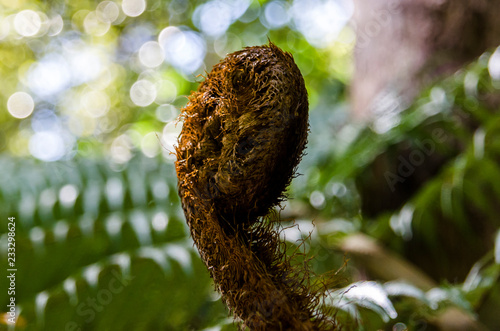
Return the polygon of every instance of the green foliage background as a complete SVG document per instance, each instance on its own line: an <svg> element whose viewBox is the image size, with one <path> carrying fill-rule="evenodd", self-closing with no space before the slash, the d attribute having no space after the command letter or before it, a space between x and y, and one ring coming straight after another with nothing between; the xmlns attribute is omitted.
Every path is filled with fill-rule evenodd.
<svg viewBox="0 0 500 331"><path fill-rule="evenodd" d="M222 38L203 37L207 40L206 71L221 58L211 47L217 40L227 53L248 45L267 43L267 38L292 53L305 78L309 94L311 131L307 153L293 182L282 215L285 227L293 218L296 225L283 232L291 248L299 244L298 239L310 236L305 244L316 272L338 271L339 288L332 290L325 303L338 308L337 317L346 329L431 330L438 316L449 307L458 307L492 330L500 328L498 313L500 306L500 223L498 215L500 192L500 118L496 112L500 83L489 75L490 52L458 73L428 88L409 108L392 114L383 130L376 126L350 122L346 90L350 79L352 51L351 30L343 29L338 40L320 49L310 44L291 22L279 28L269 28L256 14L254 20L234 21ZM84 31L83 16L94 10L100 2L88 1L62 2L0 1L3 23L24 8L44 12L49 18L59 13L65 25L63 31L120 59L110 64L111 79L103 91L109 96L110 110L92 125L110 123L107 128L82 134L61 161L45 162L30 157L31 117L16 120L4 107L12 93L26 89L25 72L48 52L61 50L63 36L18 37L11 31L0 40L0 73L3 79L0 94L0 219L2 274L6 272L7 218L16 217L16 301L20 314L16 330L163 330L237 329L220 300L191 240L179 203L172 157L161 143L162 129L174 120L159 119L157 107L168 103L178 110L187 102L186 97L202 78L186 74L165 63L151 71L139 66L136 51L123 52L121 38L134 27L147 25L150 33L142 42L155 38L166 25L185 26L197 32L192 16L202 2L148 1L146 11L138 17L125 17L100 37ZM364 259L345 259L342 248L346 240L362 232L392 255L418 268L434 282L427 289L374 271ZM143 76L168 78L176 87L176 96L165 102L139 107L130 100L129 91L134 82ZM84 121L68 110L91 83L70 86L49 105L60 118ZM416 149L425 159L405 175L400 174L401 154L407 162ZM113 159L113 141L126 136L129 159ZM156 152L153 156L144 150L143 139L150 132L158 132ZM6 308L8 279L0 276L0 303ZM252 1L248 11L264 14L268 1ZM432 152L424 153L424 143L433 145ZM13 329L3 320L0 329Z"/></svg>

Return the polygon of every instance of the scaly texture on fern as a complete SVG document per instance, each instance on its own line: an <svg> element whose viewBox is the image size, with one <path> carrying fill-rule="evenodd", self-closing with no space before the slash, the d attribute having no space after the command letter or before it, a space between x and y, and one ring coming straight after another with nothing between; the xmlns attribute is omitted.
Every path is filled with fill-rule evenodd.
<svg viewBox="0 0 500 331"><path fill-rule="evenodd" d="M284 198L283 192L293 176L306 143L308 127L308 107L307 94L302 76L291 55L271 43L267 46L249 47L229 55L214 67L196 92L191 95L189 104L181 111L184 122L177 149L176 166L179 192L191 234L216 286L231 311L243 321L243 325L252 329L272 330L287 329L307 330L333 328L324 316L316 312L320 294L310 288L308 273L292 267L285 254L273 221L257 221Z"/></svg>

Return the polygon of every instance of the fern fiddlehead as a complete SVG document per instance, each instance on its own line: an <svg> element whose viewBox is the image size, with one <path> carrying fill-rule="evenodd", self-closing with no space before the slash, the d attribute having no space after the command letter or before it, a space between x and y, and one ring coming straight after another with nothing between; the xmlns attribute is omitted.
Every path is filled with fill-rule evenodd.
<svg viewBox="0 0 500 331"><path fill-rule="evenodd" d="M284 198L284 191L294 174L306 144L308 127L308 100L303 78L291 55L270 42L267 46L249 47L229 55L214 67L196 91L191 94L188 105L182 110L183 126L176 149L178 188L185 215L194 241L226 305L243 322L243 326L255 330L309 330L330 329L335 326L315 310L320 296L308 286L308 274L291 266L272 222L258 221Z"/></svg>

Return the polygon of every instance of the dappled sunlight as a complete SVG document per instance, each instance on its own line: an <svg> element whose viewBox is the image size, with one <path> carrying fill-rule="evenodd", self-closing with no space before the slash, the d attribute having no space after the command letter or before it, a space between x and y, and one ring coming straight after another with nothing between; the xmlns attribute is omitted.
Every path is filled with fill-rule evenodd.
<svg viewBox="0 0 500 331"><path fill-rule="evenodd" d="M21 4L11 4L0 21L0 39L4 45L11 45L20 56L14 57L6 47L0 51L12 58L10 69L20 84L12 84L2 99L11 117L31 122L32 131L24 129L23 134L31 143L23 143L13 133L5 146L12 154L21 155L28 153L44 161L74 158L82 150L80 146L89 143L109 149L112 159L126 162L137 150L151 156L159 154L151 138L132 140L129 144L119 143L119 128L142 114L155 113L156 123L150 122L147 126L161 131L161 123L173 121L186 101L182 96L188 94L205 70L214 64L214 60L245 46L265 43L271 31L290 30L288 46L300 52L293 30L303 34L310 43L317 47L326 47L332 44L352 13L352 6L346 1L314 1L308 4L300 0L291 2L273 1L262 4L256 1L246 0L231 1L213 0L190 7L179 1L173 1L167 5L171 24L144 20L152 11L151 4L143 0L127 0L122 2L104 1L83 6L63 5L53 8L41 4L24 9ZM315 64L305 56L297 58L306 76ZM176 15L186 15L189 9L192 13L188 18L194 26L175 20ZM251 24L252 28L240 30L243 24ZM170 72L167 79L161 76L166 71ZM145 137L147 133L142 128L139 133ZM171 147L170 137L164 144Z"/></svg>

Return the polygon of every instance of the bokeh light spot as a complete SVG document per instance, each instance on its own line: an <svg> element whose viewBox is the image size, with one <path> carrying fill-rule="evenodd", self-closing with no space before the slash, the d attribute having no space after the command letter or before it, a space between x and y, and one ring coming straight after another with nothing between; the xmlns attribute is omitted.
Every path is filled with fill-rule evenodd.
<svg viewBox="0 0 500 331"><path fill-rule="evenodd" d="M69 61L71 73L71 83L74 85L79 85L83 83L87 83L98 78L101 74L107 61L102 61L106 59L100 51L96 48L81 45L77 44L78 45L71 45L66 48L67 53L65 54Z"/></svg>
<svg viewBox="0 0 500 331"><path fill-rule="evenodd" d="M157 108L155 113L157 118L161 121L166 123L171 121L178 117L178 116L180 112L178 108L173 105L169 104L164 104L157 107Z"/></svg>
<svg viewBox="0 0 500 331"><path fill-rule="evenodd" d="M116 21L119 16L120 11L118 5L115 3L111 1L103 1L97 6L96 11L97 17L103 22L112 23Z"/></svg>
<svg viewBox="0 0 500 331"><path fill-rule="evenodd" d="M290 18L288 12L288 6L285 2L281 1L274 1L269 3L268 3L264 10L264 20L261 21L265 26L272 29L276 29L281 27L287 24Z"/></svg>
<svg viewBox="0 0 500 331"><path fill-rule="evenodd" d="M132 154L131 150L133 146L130 139L127 135L121 135L114 140L111 146L110 152L111 154L111 158L115 163L123 164L127 162L132 158Z"/></svg>
<svg viewBox="0 0 500 331"><path fill-rule="evenodd" d="M7 108L9 112L13 117L18 118L25 118L29 116L33 112L34 108L34 102L32 98L28 93L22 92L16 92L10 96L7 102Z"/></svg>
<svg viewBox="0 0 500 331"><path fill-rule="evenodd" d="M132 17L136 17L140 15L145 11L146 7L146 1L144 0L123 0L122 3L122 9L125 14L126 15Z"/></svg>
<svg viewBox="0 0 500 331"><path fill-rule="evenodd" d="M250 2L247 0L225 1L221 0L214 0L205 3L197 7L194 12L192 18L194 24L198 28L205 34L212 37L217 37L221 36L226 32L230 25L242 15L243 15L249 6Z"/></svg>
<svg viewBox="0 0 500 331"><path fill-rule="evenodd" d="M17 14L14 20L14 27L17 32L22 36L28 37L36 35L39 32L42 25L42 20L39 14L32 10L23 10Z"/></svg>
<svg viewBox="0 0 500 331"><path fill-rule="evenodd" d="M325 197L323 193L319 191L313 191L310 195L310 201L311 205L317 209L320 209L324 207L325 203Z"/></svg>
<svg viewBox="0 0 500 331"><path fill-rule="evenodd" d="M291 8L291 14L295 28L306 37L307 41L316 47L321 48L326 47L333 42L350 18L354 10L352 1L348 0L295 0Z"/></svg>
<svg viewBox="0 0 500 331"><path fill-rule="evenodd" d="M161 138L162 146L165 150L167 154L167 159L175 159L175 156L170 154L176 152L174 147L177 143L177 139L182 129L182 122L173 121L166 124L163 130L162 136Z"/></svg>
<svg viewBox="0 0 500 331"><path fill-rule="evenodd" d="M64 22L62 16L60 15L56 15L50 20L49 24L50 24L48 32L49 37L50 36L55 36L61 33L62 30L64 26Z"/></svg>
<svg viewBox="0 0 500 331"><path fill-rule="evenodd" d="M168 198L169 190L169 188L166 182L162 181L155 181L152 185L152 192L154 196L157 201L159 199L164 200Z"/></svg>
<svg viewBox="0 0 500 331"><path fill-rule="evenodd" d="M169 103L173 101L174 101L177 96L177 88L175 84L169 80L162 80L158 82L158 91L156 101L159 103Z"/></svg>
<svg viewBox="0 0 500 331"><path fill-rule="evenodd" d="M51 131L41 131L43 132L38 132L33 135L30 140L29 147L31 154L35 157L43 161L55 161L60 159L64 156L65 152L65 148L63 138L59 133Z"/></svg>
<svg viewBox="0 0 500 331"><path fill-rule="evenodd" d="M59 199L62 204L66 206L69 206L73 204L76 200L78 196L78 189L75 185L69 184L62 186L59 192Z"/></svg>
<svg viewBox="0 0 500 331"><path fill-rule="evenodd" d="M32 91L42 98L47 98L62 91L70 84L70 72L69 67L66 61L62 56L55 54L47 54L44 58L39 61L34 63L30 68L28 72L28 85Z"/></svg>
<svg viewBox="0 0 500 331"><path fill-rule="evenodd" d="M195 71L200 68L203 63L206 52L206 47L205 40L196 32L189 30L182 30L176 27L167 27L159 34L159 43L164 50L165 60L185 74L191 74Z"/></svg>
<svg viewBox="0 0 500 331"><path fill-rule="evenodd" d="M110 28L110 23L106 21L101 21L103 20L99 19L98 15L95 11L91 11L93 12L88 13L85 18L83 23L85 31L87 34L97 36L102 36L108 32Z"/></svg>
<svg viewBox="0 0 500 331"><path fill-rule="evenodd" d="M500 47L495 50L495 51L491 56L488 62L488 70L490 74L491 77L495 80L500 80Z"/></svg>
<svg viewBox="0 0 500 331"><path fill-rule="evenodd" d="M141 149L144 155L150 158L154 157L160 153L160 145L159 136L158 134L154 132L150 132L143 137L141 143Z"/></svg>
<svg viewBox="0 0 500 331"><path fill-rule="evenodd" d="M91 117L98 118L106 114L109 110L110 106L110 102L109 97L105 92L101 91L93 91L93 90L86 93L82 96L82 104L85 110Z"/></svg>
<svg viewBox="0 0 500 331"><path fill-rule="evenodd" d="M163 51L160 46L158 42L153 41L149 41L142 45L139 51L139 59L141 63L145 66L149 68L153 68L157 67L162 64L164 60Z"/></svg>
<svg viewBox="0 0 500 331"><path fill-rule="evenodd" d="M159 231L163 231L167 228L168 222L168 216L163 212L157 212L153 217L152 222L152 226L154 230Z"/></svg>
<svg viewBox="0 0 500 331"><path fill-rule="evenodd" d="M231 53L241 49L242 47L242 42L240 38L236 35L232 33L227 33L222 36L214 40L213 46L215 51L221 58L225 57L229 53Z"/></svg>
<svg viewBox="0 0 500 331"><path fill-rule="evenodd" d="M148 80L143 79L139 80L133 84L130 90L130 97L134 104L141 107L145 107L149 105L155 101L157 94L157 90L154 84Z"/></svg>
<svg viewBox="0 0 500 331"><path fill-rule="evenodd" d="M207 35L216 37L224 34L229 27L232 22L231 17L231 9L228 4L222 1L210 1L205 4L198 7L195 11L193 15L193 19L197 27L201 30Z"/></svg>

